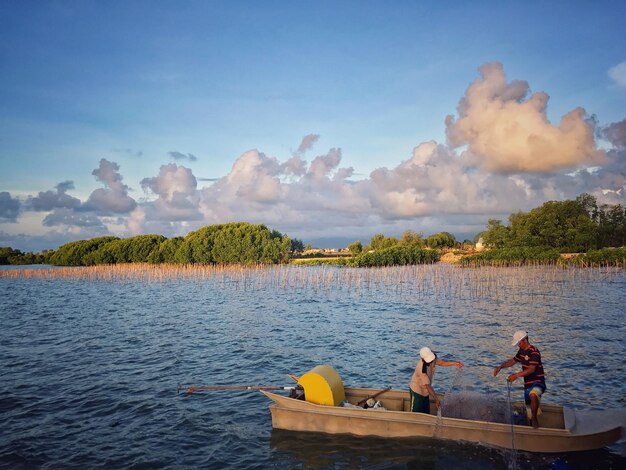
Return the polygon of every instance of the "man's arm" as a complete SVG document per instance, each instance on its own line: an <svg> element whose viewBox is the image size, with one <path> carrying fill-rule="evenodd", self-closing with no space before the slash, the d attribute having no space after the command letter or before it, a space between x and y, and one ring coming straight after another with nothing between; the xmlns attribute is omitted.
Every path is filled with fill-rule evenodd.
<svg viewBox="0 0 626 470"><path fill-rule="evenodd" d="M512 366L516 363L515 358L512 358L495 367L493 373L494 377L495 376L499 373L502 368L507 368Z"/></svg>
<svg viewBox="0 0 626 470"><path fill-rule="evenodd" d="M463 363L459 361L449 361L442 359L437 358L436 360L436 364L442 366L446 367L449 366L457 366L455 367L460 368L465 367Z"/></svg>
<svg viewBox="0 0 626 470"><path fill-rule="evenodd" d="M430 384L426 384L426 388L428 389L429 395L433 397L434 398L437 409L439 409L441 405L438 397L436 393Z"/></svg>
<svg viewBox="0 0 626 470"><path fill-rule="evenodd" d="M507 380L511 382L515 381L517 378L526 376L531 374L535 372L536 366L534 365L530 365L530 366L521 372L513 374L510 375Z"/></svg>

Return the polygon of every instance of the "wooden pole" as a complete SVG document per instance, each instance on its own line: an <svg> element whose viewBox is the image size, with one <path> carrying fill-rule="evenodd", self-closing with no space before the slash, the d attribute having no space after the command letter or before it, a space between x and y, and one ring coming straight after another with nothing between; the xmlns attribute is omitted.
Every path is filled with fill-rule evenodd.
<svg viewBox="0 0 626 470"><path fill-rule="evenodd" d="M293 390L297 387L281 386L265 386L243 385L201 385L199 386L189 386L185 394L186 396L190 395L196 391L214 391L237 390ZM184 388L179 383L178 390L179 391Z"/></svg>

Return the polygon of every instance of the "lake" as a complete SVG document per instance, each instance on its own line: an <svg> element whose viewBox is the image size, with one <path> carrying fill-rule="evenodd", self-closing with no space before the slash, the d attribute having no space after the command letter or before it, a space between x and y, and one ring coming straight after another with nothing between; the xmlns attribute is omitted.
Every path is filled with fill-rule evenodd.
<svg viewBox="0 0 626 470"><path fill-rule="evenodd" d="M60 268L34 267L27 276L17 267L3 267L0 277L0 377L0 466L6 468L503 468L626 468L623 442L596 451L553 455L537 455L432 439L386 439L272 431L268 399L255 391L178 393L177 385L293 385L287 374L301 375L320 363L334 366L347 386L407 388L422 346L429 346L442 358L463 361L466 365L459 379L454 368L438 368L433 385L437 392L480 393L495 400L507 400L506 370L494 379L491 368L516 354L510 343L514 330L528 329L530 341L542 352L548 388L542 402L595 410L626 408L624 383L626 272L618 269L498 268L465 269L444 265L409 268L362 269L325 267L287 267L164 275L155 266L146 274L84 276L77 268L63 268L64 276L31 274L36 271L55 272ZM514 400L523 397L520 379L513 386Z"/></svg>

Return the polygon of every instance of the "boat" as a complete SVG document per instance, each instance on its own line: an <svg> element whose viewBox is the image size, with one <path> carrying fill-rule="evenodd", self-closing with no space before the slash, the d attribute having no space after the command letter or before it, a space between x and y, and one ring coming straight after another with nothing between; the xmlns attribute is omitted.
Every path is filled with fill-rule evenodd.
<svg viewBox="0 0 626 470"><path fill-rule="evenodd" d="M390 438L423 437L464 441L503 448L543 453L557 453L598 449L606 446L620 439L622 432L622 424L605 418L612 411L588 412L579 412L573 409L554 405L543 405L538 429L526 425L439 416L435 412L430 414L410 412L410 397L408 391L393 389L359 388L344 387L335 371L329 366L318 366L297 381L304 393L285 396L265 390L260 391L272 401L270 408L273 428L294 431L316 432ZM523 402L513 402L512 409L525 414L525 408ZM362 404L373 397L380 406L364 408Z"/></svg>

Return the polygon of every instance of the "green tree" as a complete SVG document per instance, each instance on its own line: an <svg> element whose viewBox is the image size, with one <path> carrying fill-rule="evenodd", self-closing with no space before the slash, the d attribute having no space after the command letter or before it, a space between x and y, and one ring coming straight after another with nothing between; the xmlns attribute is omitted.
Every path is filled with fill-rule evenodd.
<svg viewBox="0 0 626 470"><path fill-rule="evenodd" d="M419 233L413 230L406 230L403 234L398 244L410 246L425 247L425 242L421 233Z"/></svg>
<svg viewBox="0 0 626 470"><path fill-rule="evenodd" d="M501 221L496 219L489 219L486 232L482 232L483 244L488 247L493 248L502 248L506 245L509 238L509 228L503 225ZM481 233L476 236L480 238Z"/></svg>
<svg viewBox="0 0 626 470"><path fill-rule="evenodd" d="M302 241L298 239L295 238L291 240L291 245L290 250L292 253L305 251L304 250L304 245Z"/></svg>
<svg viewBox="0 0 626 470"><path fill-rule="evenodd" d="M430 236L426 238L426 245L431 248L452 248L456 246L457 242L456 237L448 232L441 232Z"/></svg>
<svg viewBox="0 0 626 470"><path fill-rule="evenodd" d="M101 246L95 251L85 257L84 263L89 265L98 264L108 264L148 262L152 251L157 250L161 243L165 241L165 237L161 235L147 234L149 235L141 235L125 239L119 239L113 240Z"/></svg>
<svg viewBox="0 0 626 470"><path fill-rule="evenodd" d="M397 238L393 237L387 237L382 234L375 234L370 241L369 248L372 250L382 250L394 246L398 244Z"/></svg>
<svg viewBox="0 0 626 470"><path fill-rule="evenodd" d="M626 213L625 208L621 205L612 206L602 205L598 212L598 245L601 247L620 247L626 245Z"/></svg>
<svg viewBox="0 0 626 470"><path fill-rule="evenodd" d="M84 257L97 250L103 245L117 239L117 237L111 236L105 236L91 239L72 242L62 245L49 256L48 261L50 264L67 266L80 266L85 265Z"/></svg>
<svg viewBox="0 0 626 470"><path fill-rule="evenodd" d="M439 260L441 254L436 250L426 250L414 245L396 245L384 249L368 252L364 252L348 261L352 266L362 267L409 265L433 263Z"/></svg>
<svg viewBox="0 0 626 470"><path fill-rule="evenodd" d="M549 201L527 213L512 214L509 219L511 239L510 246L548 246L564 251L584 251L592 247L595 236L593 229L594 224L584 207L576 201L566 200L568 201Z"/></svg>
<svg viewBox="0 0 626 470"><path fill-rule="evenodd" d="M204 227L187 235L177 250L178 259L186 258L189 263L277 263L287 261L292 240L275 230L270 230L264 225L258 225L246 223L230 223Z"/></svg>
<svg viewBox="0 0 626 470"><path fill-rule="evenodd" d="M363 251L363 247L361 241L357 240L351 244L347 247L348 251L354 256L359 254Z"/></svg>
<svg viewBox="0 0 626 470"><path fill-rule="evenodd" d="M7 265L12 264L10 260L15 257L22 255L22 251L14 249L10 247L0 247L0 265Z"/></svg>
<svg viewBox="0 0 626 470"><path fill-rule="evenodd" d="M580 206L583 211L585 211L591 220L597 223L599 211L596 198L588 193L583 193L576 198L576 203Z"/></svg>
<svg viewBox="0 0 626 470"><path fill-rule="evenodd" d="M183 241L183 237L174 237L163 241L162 241L156 249L152 250L148 258L148 262L153 264L166 263L182 263L177 256L177 252ZM182 261L184 264L186 261Z"/></svg>

